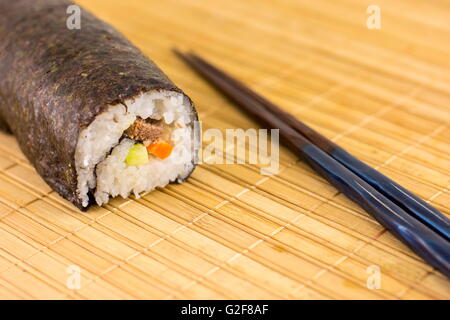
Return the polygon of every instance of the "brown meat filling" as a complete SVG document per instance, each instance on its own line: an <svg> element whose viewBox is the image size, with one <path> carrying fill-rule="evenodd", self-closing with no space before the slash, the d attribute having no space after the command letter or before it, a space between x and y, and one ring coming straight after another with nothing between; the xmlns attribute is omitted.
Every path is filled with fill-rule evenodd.
<svg viewBox="0 0 450 320"><path fill-rule="evenodd" d="M160 121L151 119L143 119L139 118L124 132L128 137L135 140L142 141L149 143L151 143L161 137L164 133L164 129Z"/></svg>

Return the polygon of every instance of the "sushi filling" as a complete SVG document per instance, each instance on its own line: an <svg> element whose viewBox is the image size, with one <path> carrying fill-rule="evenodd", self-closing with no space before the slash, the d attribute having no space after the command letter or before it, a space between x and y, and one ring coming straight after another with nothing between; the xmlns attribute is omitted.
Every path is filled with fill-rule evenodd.
<svg viewBox="0 0 450 320"><path fill-rule="evenodd" d="M89 191L93 194L98 205L106 204L110 198L120 195L126 199L131 192L138 197L141 192L152 190L159 186L164 186L171 182L184 179L190 172L193 166L193 135L189 101L179 93L167 91L158 91L144 94L132 101L125 101L124 105L111 106L108 110L100 115L85 129L80 134L75 155L78 177L78 193L83 202L83 206L87 206L89 201Z"/></svg>
<svg viewBox="0 0 450 320"><path fill-rule="evenodd" d="M141 142L130 149L129 153L126 159L127 164L136 163L136 159L141 159L143 163L139 162L138 164L142 164L147 162L148 158L144 157L147 151L149 155L164 159L171 155L173 148L171 140L171 134L175 126L165 124L164 121L151 119L142 119L138 117L134 123L125 131L125 135L131 139ZM181 127L183 125L177 124Z"/></svg>

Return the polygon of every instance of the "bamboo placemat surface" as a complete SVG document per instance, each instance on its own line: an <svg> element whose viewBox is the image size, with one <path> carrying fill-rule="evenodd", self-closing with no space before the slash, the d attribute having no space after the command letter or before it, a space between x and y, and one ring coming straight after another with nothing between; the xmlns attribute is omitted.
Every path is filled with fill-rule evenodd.
<svg viewBox="0 0 450 320"><path fill-rule="evenodd" d="M25 159L13 137L0 133L0 298L95 299L99 298L218 299L224 298L317 299L361 298L376 299L450 299L450 286L445 277L427 265L360 208L344 197L286 149L281 150L280 172L273 176L262 176L257 165L200 165L187 183L153 191L141 198L115 199L103 208L96 207L85 213L79 212L49 188ZM450 215L450 51L448 13L450 6L446 1L376 1L381 9L381 30L370 30L366 27L367 9L372 0L312 1L289 0L203 1L177 0L152 1L133 0L86 0L78 2L115 26L157 63L196 103L204 128L259 128L173 55L170 48L192 49L235 76L371 165L430 202L445 214ZM68 268L74 265L81 269L81 287L77 291L67 288ZM367 289L368 266L379 266L381 273L381 289Z"/></svg>

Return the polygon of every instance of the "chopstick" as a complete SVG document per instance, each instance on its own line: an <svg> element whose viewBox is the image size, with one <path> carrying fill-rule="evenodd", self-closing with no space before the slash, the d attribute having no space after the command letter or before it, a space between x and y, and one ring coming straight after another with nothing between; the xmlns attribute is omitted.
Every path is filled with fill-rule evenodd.
<svg viewBox="0 0 450 320"><path fill-rule="evenodd" d="M443 214L423 200L419 198L409 191L384 175L356 158L340 147L308 126L255 92L251 90L239 81L231 77L209 63L194 53L190 53L191 57L211 70L241 91L247 95L253 98L260 103L268 110L304 136L323 151L327 153L342 164L406 211L435 231L439 233L448 241L450 241L450 220Z"/></svg>
<svg viewBox="0 0 450 320"><path fill-rule="evenodd" d="M212 68L202 59L192 54L184 54L177 50L174 50L177 55L218 88L227 96L253 117L265 126L272 128L279 128L282 140L289 148L307 161L310 166L325 178L344 194L362 207L375 218L378 222L389 230L423 259L446 275L450 278L450 243L444 237L416 219L345 166L315 145L275 112L271 112L260 99L255 99L254 94L249 94L249 89L243 90L232 81L230 76L224 77L225 73L216 68ZM322 144L326 146L330 144Z"/></svg>

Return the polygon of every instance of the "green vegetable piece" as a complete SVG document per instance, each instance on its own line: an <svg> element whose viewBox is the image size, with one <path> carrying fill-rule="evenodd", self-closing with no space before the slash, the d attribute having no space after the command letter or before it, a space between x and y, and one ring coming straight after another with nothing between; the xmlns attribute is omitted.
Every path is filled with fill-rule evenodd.
<svg viewBox="0 0 450 320"><path fill-rule="evenodd" d="M127 156L125 160L126 164L129 166L137 166L148 163L148 153L146 147L142 144L135 144L130 148Z"/></svg>

